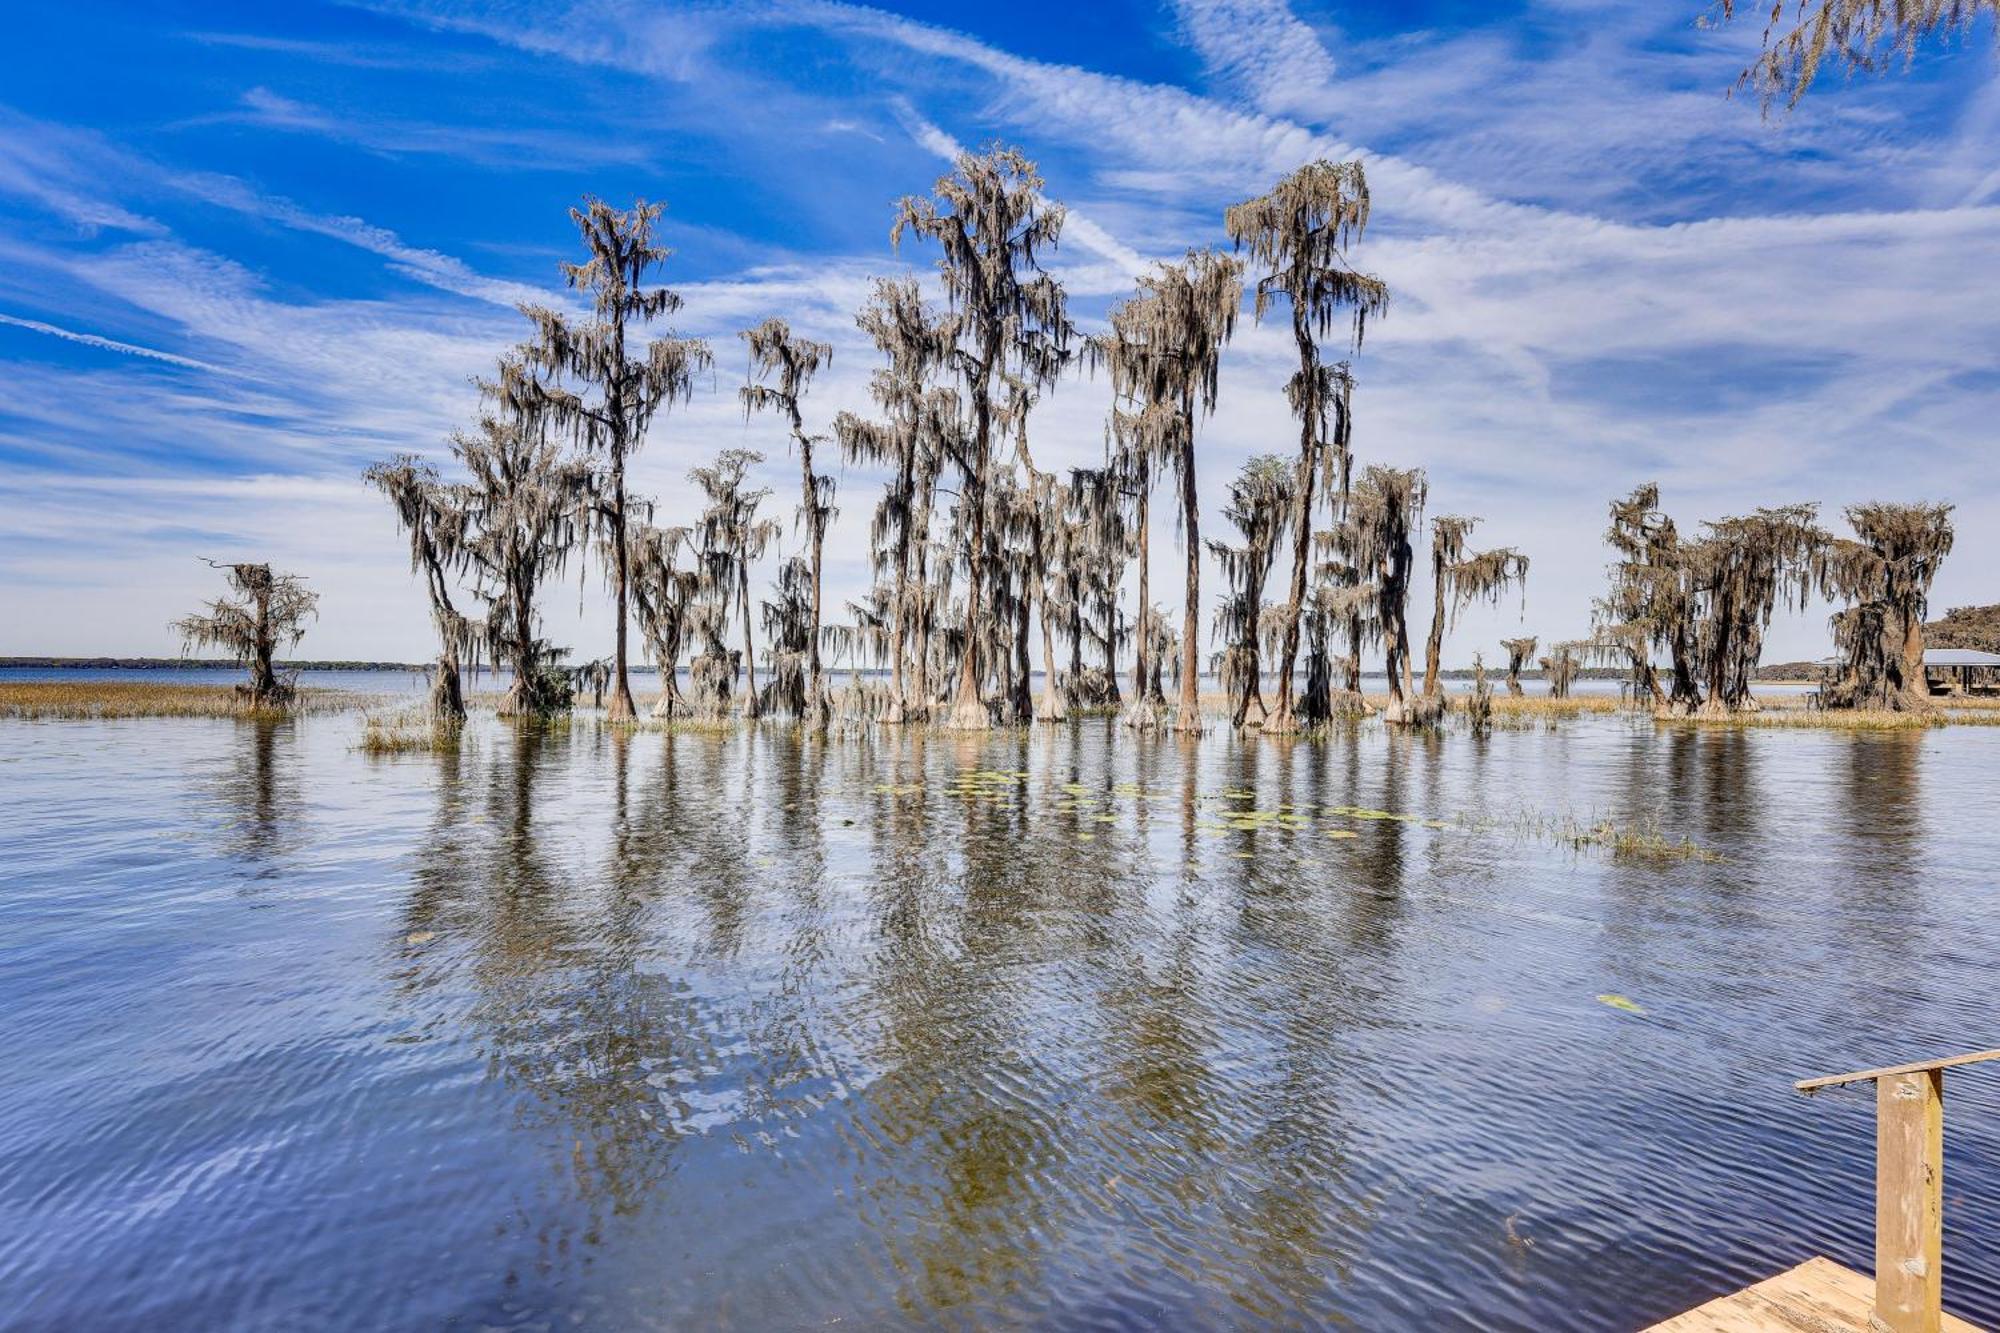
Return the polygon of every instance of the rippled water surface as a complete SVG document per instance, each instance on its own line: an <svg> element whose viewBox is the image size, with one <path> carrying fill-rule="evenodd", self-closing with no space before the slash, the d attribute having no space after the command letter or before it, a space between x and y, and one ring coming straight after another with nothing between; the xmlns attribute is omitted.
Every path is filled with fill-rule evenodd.
<svg viewBox="0 0 2000 1333"><path fill-rule="evenodd" d="M608 732L585 720L541 736L476 725L456 754L370 758L355 750L360 719L339 714L272 726L204 720L0 723L0 1324L13 1328L1168 1326L1339 1324L1358 1329L1629 1329L1819 1252L1868 1268L1874 1143L1866 1096L1792 1094L1796 1077L2000 1043L1993 1012L2000 728L1883 735L1675 731L1612 716L1486 738L1389 736L1373 725L1316 746L1139 740L1104 723L972 741L912 734L808 744L786 729L724 735ZM1948 1080L1947 1303L2000 1322L2000 1078L1966 1070ZM1529 825L1568 815L1646 822L1721 859L1654 859L1566 845Z"/></svg>

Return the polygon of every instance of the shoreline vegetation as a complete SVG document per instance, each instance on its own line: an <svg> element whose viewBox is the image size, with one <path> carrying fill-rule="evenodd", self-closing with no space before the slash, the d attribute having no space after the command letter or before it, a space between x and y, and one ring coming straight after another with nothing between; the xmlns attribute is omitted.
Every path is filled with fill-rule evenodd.
<svg viewBox="0 0 2000 1333"><path fill-rule="evenodd" d="M384 754L428 750L456 743L458 726L434 719L424 706L410 697L305 685L287 707L253 707L233 685L91 679L0 681L0 720L174 718L277 720L295 716L359 715L364 723L363 751ZM2000 696L1943 696L1927 711L1813 709L1804 695L1787 694L1760 696L1754 708L1716 716L1671 716L1607 693L1572 694L1566 697L1496 695L1485 701L1485 721L1478 721L1479 694L1446 693L1440 725L1475 730L1535 730L1583 717L1622 716L1659 725L1704 728L1748 727L1864 731L2000 725ZM619 724L605 710L579 706L567 715L579 722L604 723L653 730L728 730L738 726L780 727L805 725L800 718L645 718ZM1299 734L1306 739L1375 718L1392 702L1385 692L1362 696L1371 712L1333 720ZM837 692L825 730L847 738L875 728L877 721L842 710ZM1217 730L1228 730L1229 695L1210 690L1198 696L1202 717ZM507 699L501 690L468 691L464 700L471 710L499 712ZM1118 716L1115 708L1077 709L1066 721ZM1032 722L1014 730L1033 730L1050 724Z"/></svg>

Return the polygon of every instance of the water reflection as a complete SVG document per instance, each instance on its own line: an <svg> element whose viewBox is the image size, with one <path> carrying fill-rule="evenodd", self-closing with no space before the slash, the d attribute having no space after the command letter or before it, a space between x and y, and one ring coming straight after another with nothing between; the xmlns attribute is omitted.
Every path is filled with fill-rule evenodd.
<svg viewBox="0 0 2000 1333"><path fill-rule="evenodd" d="M0 921L37 950L38 1012L65 1005L95 1042L190 976L214 987L175 1011L181 1031L115 1051L90 1046L107 1138L51 1105L0 1118L0 1198L64 1199L95 1163L139 1198L59 1216L0 1259L57 1326L96 1327L154 1276L208 1261L241 1298L193 1290L168 1322L285 1325L356 1292L355 1321L605 1327L1323 1325L1433 1327L1445 1291L1461 1327L1581 1329L1637 1325L1868 1228L1866 1189L1804 1189L1809 1209L1770 1205L1817 1165L1866 1149L1866 1118L1798 1112L1786 1081L1798 1059L1867 1063L1911 1034L1948 1043L1988 1004L1983 939L2000 908L1974 879L2000 826L1976 737L1735 735L1588 721L1565 731L1423 736L1358 726L1310 746L1130 735L1100 720L978 739L926 732L828 744L779 727L733 732L478 728L454 751L368 761L324 728L203 731L201 817L228 810L226 834L190 820L184 788L123 787L143 840L175 835L296 886L255 905L212 893L212 864L84 867L122 892L39 901L31 888L0 899ZM1522 808L1594 811L1708 845L1721 862L1625 858L1450 821ZM2000 1245L1967 1213L1978 1240L1953 1268L1974 1314L2000 1313ZM2000 1193L1999 1154L1953 1166L1966 1197ZM63 1285L69 1254L102 1251L105 1292ZM273 956L248 1006L235 966ZM1884 969L1915 957L1922 966L1884 997ZM49 961L69 933L91 970ZM1611 990L1641 1001L1644 1017L1598 1003ZM316 1238L365 1235L352 1256Z"/></svg>
<svg viewBox="0 0 2000 1333"><path fill-rule="evenodd" d="M285 856L297 846L302 836L301 822L302 802L297 764L297 721L259 718L234 724L230 763L215 785L215 802L222 810L226 834L221 845L228 854L248 864L252 878L267 881L281 872Z"/></svg>

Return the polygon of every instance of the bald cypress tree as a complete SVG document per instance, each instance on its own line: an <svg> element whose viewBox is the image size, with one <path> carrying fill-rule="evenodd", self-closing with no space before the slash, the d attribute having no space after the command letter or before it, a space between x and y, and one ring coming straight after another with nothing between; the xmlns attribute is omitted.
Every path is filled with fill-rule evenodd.
<svg viewBox="0 0 2000 1333"><path fill-rule="evenodd" d="M1843 663L1825 695L1829 707L1920 711L1931 707L1923 663L1925 622L1930 585L1954 541L1949 504L1894 504L1877 502L1850 507L1845 513L1856 536L1830 542L1827 563L1827 591L1850 604L1832 617L1835 645Z"/></svg>
<svg viewBox="0 0 2000 1333"><path fill-rule="evenodd" d="M1523 636L1504 640L1500 643L1508 655L1506 685L1508 694L1513 697L1522 697L1524 693L1519 678L1522 667L1536 652L1539 640L1534 636Z"/></svg>
<svg viewBox="0 0 2000 1333"><path fill-rule="evenodd" d="M1366 469L1354 500L1352 543L1355 562L1375 588L1375 618L1384 648L1390 703L1383 716L1388 723L1423 722L1435 718L1438 709L1416 705L1407 616L1408 589L1414 565L1413 535L1422 524L1422 512L1428 496L1427 481L1422 469L1397 469L1376 465Z"/></svg>
<svg viewBox="0 0 2000 1333"><path fill-rule="evenodd" d="M1225 589L1215 617L1218 675L1228 702L1231 725L1239 729L1251 720L1253 705L1259 725L1265 713L1261 687L1262 667L1259 649L1265 589L1277 549L1292 515L1295 470L1277 455L1258 455L1246 461L1236 479L1231 482L1228 503L1222 514L1240 533L1240 544L1208 543L1224 577Z"/></svg>
<svg viewBox="0 0 2000 1333"><path fill-rule="evenodd" d="M1539 664L1545 675L1551 699L1562 700L1570 697L1571 687L1577 672L1583 665L1580 654L1589 644L1579 641L1566 641L1553 644L1549 654L1539 659Z"/></svg>
<svg viewBox="0 0 2000 1333"><path fill-rule="evenodd" d="M1604 537L1617 557L1610 568L1610 585L1605 596L1594 603L1593 613L1598 657L1623 657L1630 667L1634 686L1650 698L1657 712L1691 713L1701 705L1701 693L1696 671L1696 620L1695 595L1679 530L1673 519L1661 510L1659 486L1648 482L1610 504L1610 525ZM1670 663L1669 687L1663 689L1653 664L1655 653L1666 652Z"/></svg>
<svg viewBox="0 0 2000 1333"><path fill-rule="evenodd" d="M1347 251L1362 235L1369 219L1370 197L1362 164L1319 161L1304 166L1282 180L1270 193L1229 208L1225 216L1225 229L1262 272L1256 284L1255 315L1260 323L1280 298L1289 306L1299 368L1286 387L1288 401L1301 427L1294 500L1292 574L1278 667L1277 704L1263 729L1280 734L1296 731L1292 684L1299 651L1302 611L1313 554L1312 525L1316 492L1348 469L1346 419L1350 379L1346 365L1324 362L1319 345L1342 314L1351 315L1353 346L1360 347L1368 316L1387 309L1389 294L1385 283L1354 268Z"/></svg>
<svg viewBox="0 0 2000 1333"><path fill-rule="evenodd" d="M450 447L469 479L464 494L469 521L461 550L477 596L484 602L486 646L493 660L509 666L513 679L499 709L501 716L540 716L569 707L570 691L557 666L565 652L543 640L537 600L544 580L560 572L589 529L593 481L589 467L566 452L552 435L536 395L524 399L506 393L502 385L522 382L518 359L512 355L502 358L498 378L479 382L487 403L474 430L454 433Z"/></svg>
<svg viewBox="0 0 2000 1333"><path fill-rule="evenodd" d="M1216 406L1221 352L1232 335L1243 298L1241 262L1213 251L1190 251L1181 262L1160 264L1139 279L1139 294L1112 311L1110 331L1096 343L1111 372L1114 393L1132 408L1114 415L1114 428L1131 475L1137 514L1141 617L1149 614L1148 558L1151 480L1161 469L1173 473L1177 481L1178 520L1186 557L1175 726L1181 731L1199 731L1200 540L1194 444L1198 414L1211 414ZM1152 636L1141 633L1134 706L1127 719L1132 725L1151 726L1161 722L1160 663L1150 652Z"/></svg>
<svg viewBox="0 0 2000 1333"><path fill-rule="evenodd" d="M1697 618L1694 637L1698 665L1705 692L1701 710L1706 713L1740 712L1757 707L1750 691L1761 656L1763 635L1780 605L1802 611L1824 580L1827 534L1816 524L1817 505L1808 503L1769 508L1703 525L1704 536L1683 550Z"/></svg>
<svg viewBox="0 0 2000 1333"><path fill-rule="evenodd" d="M423 577L440 646L439 657L433 672L430 705L435 720L454 725L466 716L459 668L464 658L475 658L483 627L460 612L450 596L454 573L459 568L472 514L465 488L445 485L435 467L408 453L370 467L365 478L392 502L400 527L409 537L412 572Z"/></svg>
<svg viewBox="0 0 2000 1333"><path fill-rule="evenodd" d="M648 276L672 254L653 240L662 205L640 201L625 211L591 198L583 209L569 210L589 255L583 263L562 264L569 287L590 294L593 314L580 322L550 308L523 307L537 330L501 387L512 408L535 411L572 436L603 468L588 511L613 585L615 643L609 717L615 720L635 717L628 675L630 516L625 485L626 459L642 445L655 414L691 396L695 375L711 363L706 343L664 333L639 346L646 325L679 309L682 298L664 287L646 287Z"/></svg>
<svg viewBox="0 0 2000 1333"><path fill-rule="evenodd" d="M995 449L996 393L1008 375L1033 392L1053 384L1070 360L1073 331L1062 286L1040 266L1040 253L1057 245L1065 216L1063 208L1042 198L1043 182L1032 163L1017 150L996 145L979 154L960 154L952 172L938 179L929 197L906 197L898 204L892 243L906 232L937 243L943 252L938 267L955 319L956 348L953 361L964 389L970 420L959 458L969 568L964 621L967 632L948 723L958 729L983 729L991 724L982 678L991 611L987 604L990 579L987 497Z"/></svg>
<svg viewBox="0 0 2000 1333"><path fill-rule="evenodd" d="M1741 75L1737 87L1751 87L1767 110L1779 98L1792 107L1807 93L1830 58L1850 71L1880 72L1897 63L1910 64L1921 41L1934 37L1946 38L1970 31L1983 17L2000 21L2000 0L1795 0L1789 5L1783 0L1760 1L1753 11L1767 14L1759 58ZM1741 0L1719 0L1724 20L1732 19Z"/></svg>
<svg viewBox="0 0 2000 1333"><path fill-rule="evenodd" d="M1423 693L1434 699L1441 691L1441 653L1448 620L1454 622L1463 609L1475 601L1498 601L1511 588L1524 586L1529 566L1528 558L1511 547L1470 553L1466 548L1468 538L1480 520L1472 516L1438 515L1431 520L1434 606L1427 646Z"/></svg>
<svg viewBox="0 0 2000 1333"><path fill-rule="evenodd" d="M205 563L224 572L232 596L211 601L204 611L183 617L173 624L187 651L204 648L220 649L249 670L249 682L236 688L237 697L252 709L288 708L296 698L295 673L280 673L275 666L275 654L282 648L294 647L302 639L308 621L317 617L318 595L306 588L299 575L274 572L267 563L221 563L210 560Z"/></svg>
<svg viewBox="0 0 2000 1333"><path fill-rule="evenodd" d="M744 649L736 663L746 678L741 707L742 717L755 720L764 710L757 682L754 631L749 593L750 569L779 534L776 520L758 518L758 509L771 492L766 488L748 489L745 484L749 468L764 461L761 452L726 448L710 466L695 468L688 474L709 500L697 523L701 561L701 590L709 605L710 659L719 656L714 650L731 618L739 621ZM714 711L715 690L708 690L710 712Z"/></svg>
<svg viewBox="0 0 2000 1333"><path fill-rule="evenodd" d="M661 528L641 523L628 534L631 548L628 564L631 571L634 608L641 633L660 674L660 693L651 711L654 718L670 719L687 715L691 708L679 687L678 666L691 633L694 612L700 592L700 575L693 567L681 568L680 555L692 550L691 531L685 527Z"/></svg>
<svg viewBox="0 0 2000 1333"><path fill-rule="evenodd" d="M870 394L882 414L872 421L844 411L835 418L834 433L846 460L885 468L889 475L871 522L870 538L875 576L886 585L887 653L892 676L890 695L880 720L891 723L927 720L931 704L928 682L929 634L932 621L929 574L932 517L937 484L948 455L956 453L959 445L959 399L953 391L934 382L950 361L957 337L955 320L928 307L913 279L883 279L855 321L881 352L886 364L871 375Z"/></svg>
<svg viewBox="0 0 2000 1333"><path fill-rule="evenodd" d="M805 587L795 590L803 617L795 627L786 621L797 651L804 652L802 715L815 727L825 725L828 711L820 658L820 633L822 621L823 547L826 528L836 513L832 504L835 487L833 476L814 472L813 449L819 438L805 432L800 400L814 375L832 360L831 345L797 337L783 320L771 319L742 334L751 354L751 381L740 389L746 415L761 410L775 410L785 418L799 456L802 476L802 499L796 517L806 536L807 555L803 578Z"/></svg>

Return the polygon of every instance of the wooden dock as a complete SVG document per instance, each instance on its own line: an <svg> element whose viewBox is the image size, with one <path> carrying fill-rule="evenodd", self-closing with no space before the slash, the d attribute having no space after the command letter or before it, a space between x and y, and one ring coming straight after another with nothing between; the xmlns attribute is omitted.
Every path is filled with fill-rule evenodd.
<svg viewBox="0 0 2000 1333"><path fill-rule="evenodd" d="M1876 1286L1871 1279L1830 1260L1816 1257L1786 1272L1653 1326L1646 1333L1870 1333ZM1940 1326L1944 1333L1981 1333L1974 1325L1945 1313Z"/></svg>
<svg viewBox="0 0 2000 1333"><path fill-rule="evenodd" d="M1943 1099L1945 1070L2000 1061L2000 1048L1955 1056L1803 1080L1794 1085L1803 1094L1856 1084L1873 1084L1877 1113L1875 1278L1871 1279L1824 1258L1814 1258L1791 1270L1651 1327L1646 1333L1977 1333L1975 1326L1942 1311Z"/></svg>

